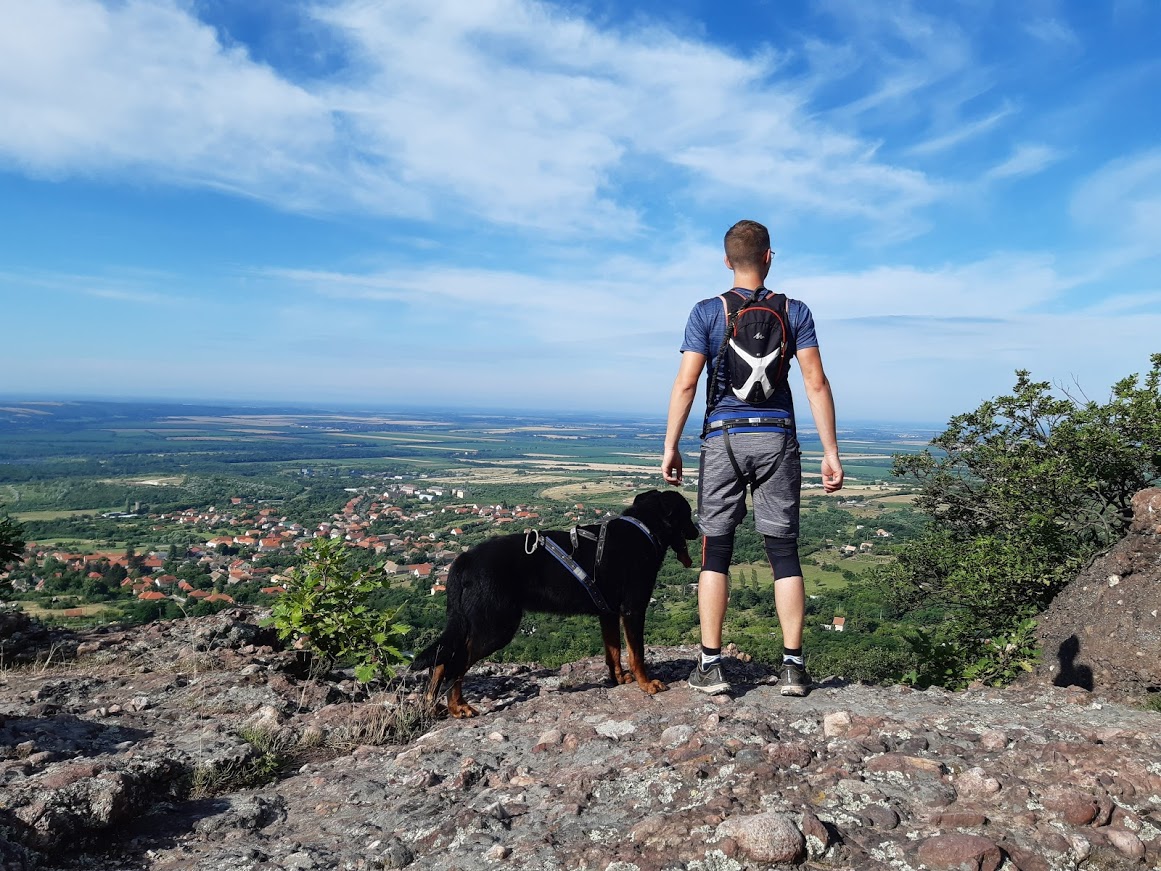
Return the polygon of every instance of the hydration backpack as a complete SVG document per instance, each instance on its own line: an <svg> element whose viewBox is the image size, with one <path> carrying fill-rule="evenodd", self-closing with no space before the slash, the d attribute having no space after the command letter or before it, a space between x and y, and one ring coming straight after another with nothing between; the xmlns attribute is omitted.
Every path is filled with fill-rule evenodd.
<svg viewBox="0 0 1161 871"><path fill-rule="evenodd" d="M724 366L727 388L739 400L759 407L772 398L779 386L787 382L790 356L794 353L789 332L788 301L786 295L770 293L759 300L758 295L766 288L758 288L748 297L733 290L721 296L726 314L726 329L723 343L719 351L712 384L716 390L719 383L718 373Z"/></svg>

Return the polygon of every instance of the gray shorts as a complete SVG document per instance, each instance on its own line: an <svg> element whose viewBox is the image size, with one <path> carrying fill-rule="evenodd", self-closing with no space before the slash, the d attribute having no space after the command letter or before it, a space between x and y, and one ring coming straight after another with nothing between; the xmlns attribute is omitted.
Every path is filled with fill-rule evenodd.
<svg viewBox="0 0 1161 871"><path fill-rule="evenodd" d="M788 538L798 538L801 491L801 450L795 434L775 431L733 432L729 437L735 460L749 481L740 481L727 454L724 435L715 435L703 440L699 468L698 523L702 535L713 536L729 534L742 522L746 513L746 492L751 482L757 482L752 491L756 529L760 534Z"/></svg>

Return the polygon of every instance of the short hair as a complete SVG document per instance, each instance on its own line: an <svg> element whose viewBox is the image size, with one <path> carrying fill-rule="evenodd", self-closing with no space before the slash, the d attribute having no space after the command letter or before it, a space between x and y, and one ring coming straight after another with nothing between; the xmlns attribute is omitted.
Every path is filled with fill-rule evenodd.
<svg viewBox="0 0 1161 871"><path fill-rule="evenodd" d="M724 246L726 255L734 269L743 268L760 269L764 263L766 251L770 249L770 238L768 229L758 222L750 220L741 220L734 225L725 233Z"/></svg>

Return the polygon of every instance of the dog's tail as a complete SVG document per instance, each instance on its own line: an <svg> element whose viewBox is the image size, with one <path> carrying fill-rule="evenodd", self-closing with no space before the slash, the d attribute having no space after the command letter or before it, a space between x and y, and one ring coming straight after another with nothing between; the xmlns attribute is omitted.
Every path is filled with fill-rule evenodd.
<svg viewBox="0 0 1161 871"><path fill-rule="evenodd" d="M438 638L414 656L409 669L415 672L426 670L437 665L449 665L457 648L462 646L463 630L450 621Z"/></svg>
<svg viewBox="0 0 1161 871"><path fill-rule="evenodd" d="M446 584L447 605L446 610L446 624L440 636L434 641L415 655L409 667L409 671L418 672L440 665L450 665L458 652L462 653L467 637L467 628L464 624L460 604L461 581L460 575L463 570L464 555L460 555L451 565Z"/></svg>

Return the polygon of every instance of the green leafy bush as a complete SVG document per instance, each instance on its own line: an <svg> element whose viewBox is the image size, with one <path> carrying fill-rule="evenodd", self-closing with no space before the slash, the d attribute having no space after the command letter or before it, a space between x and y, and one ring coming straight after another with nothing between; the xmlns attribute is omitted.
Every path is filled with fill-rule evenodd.
<svg viewBox="0 0 1161 871"><path fill-rule="evenodd" d="M847 680L878 684L895 682L898 676L915 666L915 657L911 651L893 649L883 644L873 645L843 645L825 649L818 654L810 656L809 665L812 673L817 677L836 675Z"/></svg>
<svg viewBox="0 0 1161 871"><path fill-rule="evenodd" d="M408 660L400 645L410 626L394 622L399 610L379 610L370 603L371 596L379 590L380 584L368 571L350 568L347 548L339 541L320 537L304 549L302 565L288 573L287 593L280 596L273 609L271 621L282 641L293 641L313 652L328 664L352 665L359 681L368 682L381 675L394 676L398 667Z"/></svg>
<svg viewBox="0 0 1161 871"><path fill-rule="evenodd" d="M1031 382L1028 371L1019 371L1013 394L984 402L974 411L952 417L947 430L931 442L938 451L896 456L894 474L914 480L919 486L917 506L961 539L990 534L1035 544L1061 557L1098 549L1118 540L1131 520L1131 496L1161 478L1161 354L1155 354L1145 380L1132 375L1114 385L1111 400L1104 404L1055 395L1047 382Z"/></svg>
<svg viewBox="0 0 1161 871"><path fill-rule="evenodd" d="M937 631L920 630L906 637L914 655L915 666L902 677L903 682L920 687L939 686L953 690L962 689L976 682L991 686L1005 686L1023 673L1032 670L1040 655L1035 635L1036 620L1029 618L1019 622L1009 635L970 642L950 637Z"/></svg>

